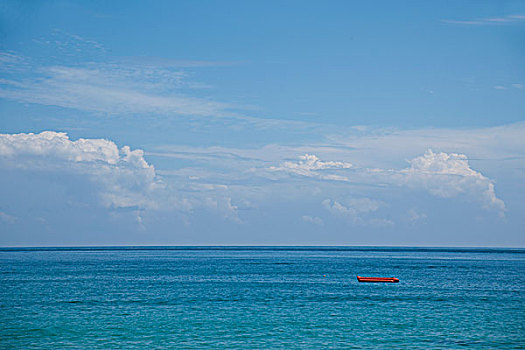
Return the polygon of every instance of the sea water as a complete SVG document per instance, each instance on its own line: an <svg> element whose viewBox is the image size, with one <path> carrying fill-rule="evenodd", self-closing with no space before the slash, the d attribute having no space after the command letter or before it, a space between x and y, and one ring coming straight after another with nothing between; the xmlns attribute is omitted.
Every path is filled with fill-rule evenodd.
<svg viewBox="0 0 525 350"><path fill-rule="evenodd" d="M0 249L0 349L119 349L147 348L200 349L364 349L369 348L430 349L508 349L525 347L525 250L513 249L377 248L371 247L136 247L132 248L114 248ZM356 274L364 276L398 276L400 283L376 284L356 282Z"/></svg>

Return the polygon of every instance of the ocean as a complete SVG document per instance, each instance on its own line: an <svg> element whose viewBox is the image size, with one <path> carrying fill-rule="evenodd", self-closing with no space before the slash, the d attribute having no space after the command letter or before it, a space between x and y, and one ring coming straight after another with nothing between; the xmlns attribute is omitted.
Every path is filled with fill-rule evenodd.
<svg viewBox="0 0 525 350"><path fill-rule="evenodd" d="M525 348L525 249L342 247L105 247L101 248L0 248L0 349L327 349L510 349ZM357 275L399 277L400 283L376 284L356 282Z"/></svg>

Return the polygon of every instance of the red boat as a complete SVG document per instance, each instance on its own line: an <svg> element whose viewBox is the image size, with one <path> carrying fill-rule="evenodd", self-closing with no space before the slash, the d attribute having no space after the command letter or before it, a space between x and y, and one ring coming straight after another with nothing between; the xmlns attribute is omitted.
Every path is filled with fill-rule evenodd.
<svg viewBox="0 0 525 350"><path fill-rule="evenodd" d="M399 279L394 277L365 277L357 276L358 283L359 282L374 282L393 283L398 283L399 281Z"/></svg>

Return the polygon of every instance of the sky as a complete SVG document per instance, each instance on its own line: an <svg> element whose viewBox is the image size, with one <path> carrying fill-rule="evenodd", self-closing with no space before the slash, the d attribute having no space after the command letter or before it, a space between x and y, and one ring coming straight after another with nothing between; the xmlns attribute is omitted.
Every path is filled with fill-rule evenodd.
<svg viewBox="0 0 525 350"><path fill-rule="evenodd" d="M331 245L472 246L525 247L525 1L150 1L0 1L0 246L157 245Z"/></svg>

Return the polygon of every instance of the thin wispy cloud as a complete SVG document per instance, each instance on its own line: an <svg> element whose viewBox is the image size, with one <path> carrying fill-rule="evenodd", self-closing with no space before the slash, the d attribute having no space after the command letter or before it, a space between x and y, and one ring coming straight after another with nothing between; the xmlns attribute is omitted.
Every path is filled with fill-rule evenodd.
<svg viewBox="0 0 525 350"><path fill-rule="evenodd" d="M204 117L239 117L238 111L245 107L215 100L195 91L210 88L208 84L194 79L187 68L224 65L225 62L191 61L141 57L116 60L107 56L107 51L103 45L94 40L60 30L54 30L49 36L32 40L47 54L40 57L27 57L20 53L12 52L0 52L0 71L3 77L0 83L0 97L20 102L62 107L107 115L128 115L155 114L173 117L189 116ZM71 65L73 58L76 63Z"/></svg>
<svg viewBox="0 0 525 350"><path fill-rule="evenodd" d="M57 29L49 35L32 40L45 54L37 57L30 57L18 52L0 52L0 98L8 99L20 102L58 107L91 113L104 117L121 116L133 117L148 116L158 116L168 120L179 120L186 121L201 128L257 129L262 130L286 129L295 133L320 131L327 126L317 123L258 116L254 116L249 112L260 109L253 105L216 100L213 95L216 88L205 81L194 78L198 69L209 69L244 64L240 61L187 60L152 56L129 56L119 57L109 56L106 47L95 40Z"/></svg>
<svg viewBox="0 0 525 350"><path fill-rule="evenodd" d="M92 60L107 57L108 49L101 43L91 38L88 38L56 28L46 35L37 37L32 40L32 45L36 46L46 53L46 57L41 57L42 60L51 60L55 62L60 62L74 58L85 60L87 58Z"/></svg>
<svg viewBox="0 0 525 350"><path fill-rule="evenodd" d="M518 83L512 83L514 84L506 85L495 85L493 89L500 90L516 89L520 90L525 88L525 85Z"/></svg>
<svg viewBox="0 0 525 350"><path fill-rule="evenodd" d="M172 62L159 65L116 62L90 62L73 65L52 65L37 61L13 52L0 52L0 72L4 74L0 82L0 97L20 102L59 107L97 114L105 117L120 116L136 117L153 115L162 117L168 120L178 119L200 124L204 127L208 124L210 128L218 126L225 128L272 130L276 128L293 130L293 132L312 131L316 132L328 127L317 123L250 116L246 111L257 109L251 105L218 101L209 95L210 85L194 79L192 73L184 69L183 65L177 65ZM187 67L220 66L217 62L186 62Z"/></svg>
<svg viewBox="0 0 525 350"><path fill-rule="evenodd" d="M236 115L232 111L236 106L212 100L208 98L191 96L188 92L200 86L190 80L185 72L171 69L148 67L129 66L101 63L90 63L74 66L43 66L28 62L28 59L10 54L4 54L0 69L8 74L0 83L0 97L11 99L21 102L55 106L109 115L128 114L134 115L159 113L165 115L182 116L218 117ZM24 74L13 75L10 68L15 62Z"/></svg>
<svg viewBox="0 0 525 350"><path fill-rule="evenodd" d="M525 22L525 15L519 14L511 15L501 17L493 17L472 19L468 19L464 20L464 19L459 20L445 19L441 20L441 22L449 24L468 25L496 25L517 24Z"/></svg>
<svg viewBox="0 0 525 350"><path fill-rule="evenodd" d="M119 63L135 65L139 65L149 67L161 67L165 68L167 67L190 68L213 67L220 67L236 65L240 64L243 62L223 61L199 60L180 60L167 58L163 57L147 56L130 56L124 57L113 58L114 63Z"/></svg>

